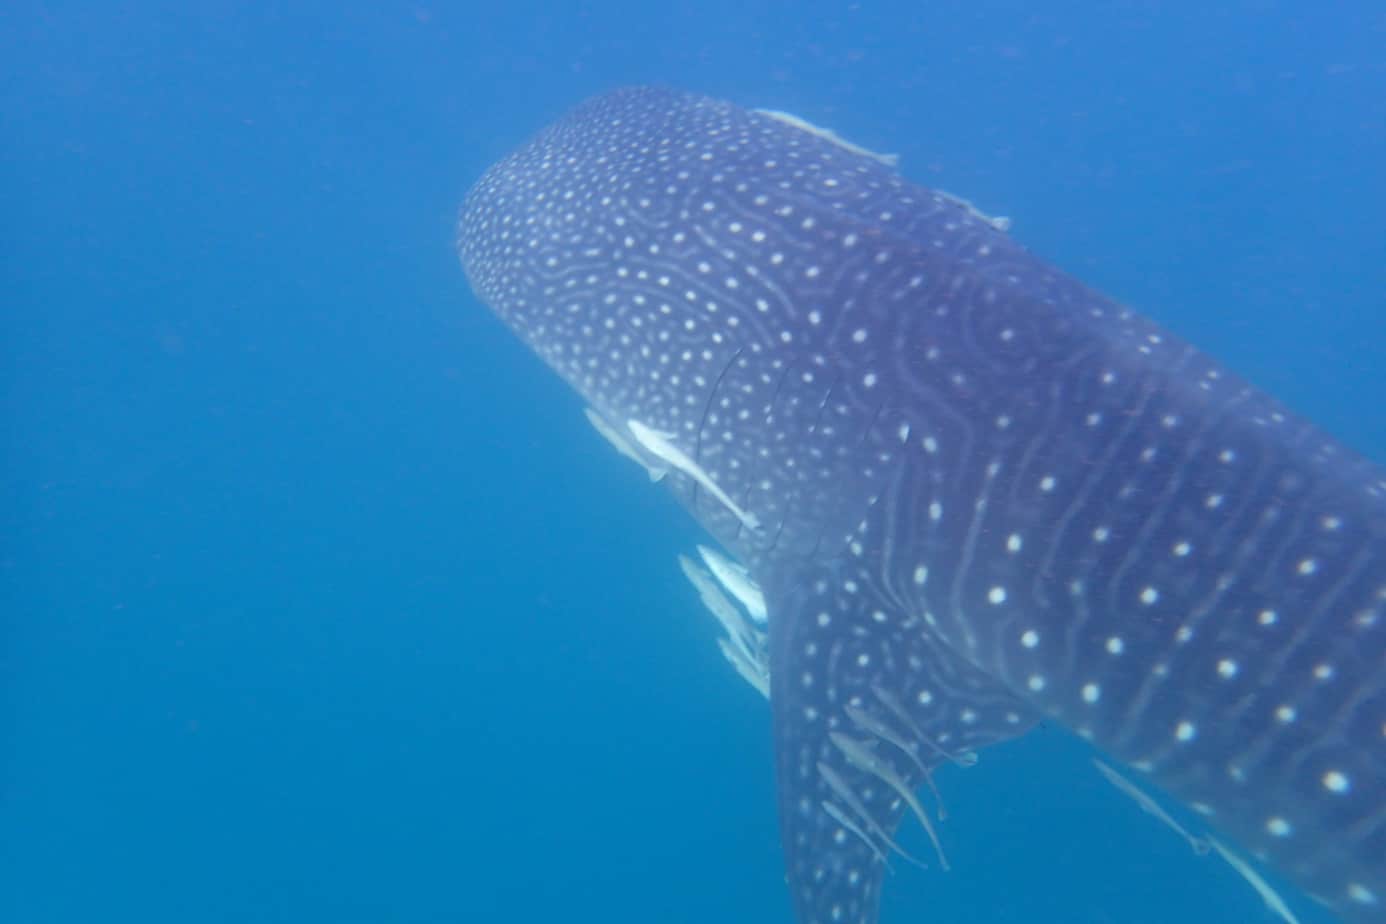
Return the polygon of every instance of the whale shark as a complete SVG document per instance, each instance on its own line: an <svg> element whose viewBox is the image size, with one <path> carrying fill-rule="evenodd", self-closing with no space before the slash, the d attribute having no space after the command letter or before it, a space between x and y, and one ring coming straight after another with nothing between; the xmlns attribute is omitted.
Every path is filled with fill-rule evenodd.
<svg viewBox="0 0 1386 924"><path fill-rule="evenodd" d="M1172 333L1035 256L1010 235L1009 222L904 178L892 156L875 154L800 119L667 88L611 91L581 104L485 172L463 200L456 239L461 263L477 297L582 397L598 430L671 492L718 546L682 564L729 633L723 649L741 674L769 697L781 842L790 899L800 924L876 924L884 873L897 858L941 871L949 866L933 772L1047 722L1091 742L1104 775L1206 854L1224 856L1287 921L1294 918L1263 874L1353 923L1386 919L1386 473ZM930 850L907 855L895 835L906 818L925 827ZM1164 802L1201 826L1191 834L1158 807Z"/></svg>

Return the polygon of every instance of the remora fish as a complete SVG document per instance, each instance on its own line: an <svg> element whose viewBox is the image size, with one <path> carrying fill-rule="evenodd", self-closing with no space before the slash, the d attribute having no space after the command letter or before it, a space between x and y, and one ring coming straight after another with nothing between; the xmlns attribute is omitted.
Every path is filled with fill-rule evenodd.
<svg viewBox="0 0 1386 924"><path fill-rule="evenodd" d="M884 861L905 802L886 778L918 788L928 765L1021 734L1043 716L1068 727L1205 817L1213 830L1353 923L1383 920L1386 872L1386 474L1182 341L1040 260L959 199L911 184L879 160L798 125L704 97L660 89L626 89L586 102L486 173L462 205L458 248L476 294L587 400L612 432L658 470L697 520L745 565L769 608L769 662L782 840L792 899L800 922L876 922ZM915 747L909 756L863 727L886 728ZM854 739L855 762L832 742L844 733Z"/></svg>

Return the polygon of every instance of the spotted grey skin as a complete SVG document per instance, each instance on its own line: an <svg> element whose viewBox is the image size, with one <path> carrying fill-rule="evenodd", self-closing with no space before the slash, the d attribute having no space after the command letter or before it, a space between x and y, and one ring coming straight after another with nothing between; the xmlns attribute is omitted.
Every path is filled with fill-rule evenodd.
<svg viewBox="0 0 1386 924"><path fill-rule="evenodd" d="M1042 716L1070 728L1203 816L1214 834L1354 922L1384 920L1386 898L1386 475L1175 337L1039 260L957 200L908 183L883 163L791 124L707 98L658 89L631 89L588 101L486 173L464 201L459 252L477 294L639 451L670 470L666 482L703 525L748 565L769 603L771 694L783 845L792 899L800 922L875 922L887 843L907 805L892 779L913 790L939 761L1021 733Z"/></svg>

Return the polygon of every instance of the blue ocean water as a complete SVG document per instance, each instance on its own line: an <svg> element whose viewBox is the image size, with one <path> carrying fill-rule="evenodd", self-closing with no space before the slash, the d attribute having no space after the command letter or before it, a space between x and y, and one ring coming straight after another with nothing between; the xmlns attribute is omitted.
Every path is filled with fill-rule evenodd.
<svg viewBox="0 0 1386 924"><path fill-rule="evenodd" d="M766 705L721 662L713 627L674 564L701 537L671 501L589 431L578 402L472 298L451 248L460 195L486 166L584 96L627 83L660 82L799 114L872 148L900 152L905 174L1013 217L1016 238L1190 338L1356 447L1386 461L1386 9L1376 2L826 2L263 3L16 2L0 7L0 379L3 383L3 502L0 519L0 922L757 922L790 924L777 840ZM1045 728L942 774L952 874L905 869L887 882L883 921L1148 923L1274 921L1242 880L1164 830L1091 772L1085 751L1056 729ZM1326 918L1292 897L1305 924Z"/></svg>

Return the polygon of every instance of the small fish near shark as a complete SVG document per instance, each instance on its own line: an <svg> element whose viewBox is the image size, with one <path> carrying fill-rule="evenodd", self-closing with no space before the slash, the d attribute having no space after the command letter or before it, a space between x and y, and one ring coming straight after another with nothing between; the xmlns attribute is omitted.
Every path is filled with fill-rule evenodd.
<svg viewBox="0 0 1386 924"><path fill-rule="evenodd" d="M728 633L722 648L741 675L770 698L783 853L791 900L800 924L874 924L897 827L907 813L928 832L934 854L909 860L946 869L946 840L917 794L944 762L970 763L978 752L1047 720L1089 741L1104 757L1102 775L1203 853L1223 856L1286 921L1294 916L1261 873L1296 887L1346 922L1386 921L1386 474L1172 334L1037 258L1007 235L1008 222L900 177L892 157L873 154L798 119L668 89L634 87L586 101L484 174L462 204L457 248L476 295L585 399L602 434L668 488L729 555L708 550L682 566ZM1160 802L1208 832L1191 834Z"/></svg>

